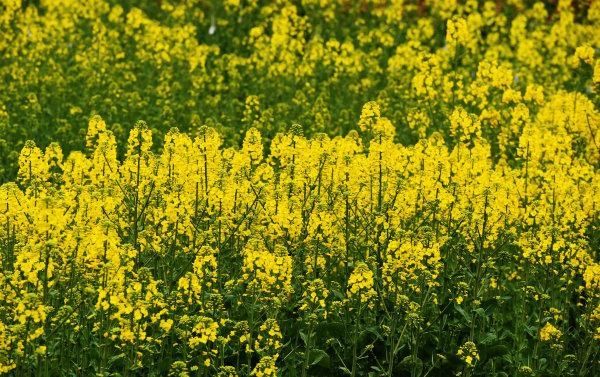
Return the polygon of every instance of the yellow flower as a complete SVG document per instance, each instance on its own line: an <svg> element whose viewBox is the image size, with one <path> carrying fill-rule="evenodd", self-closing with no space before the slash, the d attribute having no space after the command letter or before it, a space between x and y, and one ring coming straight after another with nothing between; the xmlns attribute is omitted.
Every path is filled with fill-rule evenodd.
<svg viewBox="0 0 600 377"><path fill-rule="evenodd" d="M266 356L262 357L250 374L250 376L261 377L273 377L277 376L277 369L275 365L275 362L278 356L278 355L273 356L275 357L270 356Z"/></svg>
<svg viewBox="0 0 600 377"><path fill-rule="evenodd" d="M467 20L463 18L455 18L447 21L446 42L449 44L456 44L467 45L471 38L471 35L468 27Z"/></svg>
<svg viewBox="0 0 600 377"><path fill-rule="evenodd" d="M576 59L578 59L577 63L578 65L579 60L583 61L589 65L593 65L595 52L593 48L592 47L588 45L583 45L585 46L580 46L576 48L575 55Z"/></svg>
<svg viewBox="0 0 600 377"><path fill-rule="evenodd" d="M468 367L472 367L480 358L476 345L472 341L467 341L458 349L457 354L467 365Z"/></svg>
<svg viewBox="0 0 600 377"><path fill-rule="evenodd" d="M361 304L366 304L371 308L374 304L372 301L376 294L375 290L373 289L374 283L372 272L364 262L358 262L348 280L348 290L347 294L349 298L357 300Z"/></svg>
<svg viewBox="0 0 600 377"><path fill-rule="evenodd" d="M457 107L450 116L451 132L458 139L464 142L471 140L472 138L476 138L481 136L481 128L480 123L476 116L468 113L461 107Z"/></svg>
<svg viewBox="0 0 600 377"><path fill-rule="evenodd" d="M539 336L540 340L544 342L558 342L562 336L562 332L553 325L552 324L548 322L540 329Z"/></svg>
<svg viewBox="0 0 600 377"><path fill-rule="evenodd" d="M360 118L358 124L361 131L366 132L371 132L375 124L379 119L381 115L380 112L380 108L378 104L374 101L370 101L365 104L362 108Z"/></svg>

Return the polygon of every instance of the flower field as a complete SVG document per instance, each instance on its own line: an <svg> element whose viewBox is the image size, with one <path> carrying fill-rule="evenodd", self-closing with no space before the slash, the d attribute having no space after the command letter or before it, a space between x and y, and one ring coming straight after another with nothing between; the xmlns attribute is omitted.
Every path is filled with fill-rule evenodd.
<svg viewBox="0 0 600 377"><path fill-rule="evenodd" d="M275 0L126 0L0 0L0 376L213 376L226 377L389 376L599 376L600 367L600 0L544 0Z"/></svg>

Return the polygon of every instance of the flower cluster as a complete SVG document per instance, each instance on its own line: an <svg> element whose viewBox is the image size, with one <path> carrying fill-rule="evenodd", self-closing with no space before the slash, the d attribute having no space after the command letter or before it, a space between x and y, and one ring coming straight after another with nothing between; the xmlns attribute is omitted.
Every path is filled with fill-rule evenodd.
<svg viewBox="0 0 600 377"><path fill-rule="evenodd" d="M465 343L458 349L457 354L458 357L465 362L468 367L473 367L480 359L480 357L476 346L473 342L469 341Z"/></svg>
<svg viewBox="0 0 600 377"><path fill-rule="evenodd" d="M355 268L349 278L348 283L348 297L353 300L356 300L361 306L367 304L365 306L374 307L373 298L377 295L373 288L374 281L373 278L373 273L365 263L360 262Z"/></svg>
<svg viewBox="0 0 600 377"><path fill-rule="evenodd" d="M240 0L214 1L0 0L0 132L0 374L23 376L42 374L79 375L255 376L542 375L597 375L600 356L600 230L600 101L600 1Z"/></svg>
<svg viewBox="0 0 600 377"><path fill-rule="evenodd" d="M562 336L562 332L549 322L540 329L539 336L540 340L544 342L550 342L554 343L559 342Z"/></svg>

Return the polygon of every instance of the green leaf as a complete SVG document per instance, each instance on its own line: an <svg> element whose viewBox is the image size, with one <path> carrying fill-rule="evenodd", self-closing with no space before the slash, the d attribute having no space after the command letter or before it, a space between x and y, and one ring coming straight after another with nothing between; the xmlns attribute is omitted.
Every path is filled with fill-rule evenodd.
<svg viewBox="0 0 600 377"><path fill-rule="evenodd" d="M338 368L344 372L344 373L348 375L352 375L351 371L347 368L345 367L340 367Z"/></svg>
<svg viewBox="0 0 600 377"><path fill-rule="evenodd" d="M494 333L486 333L479 341L479 343L483 345L487 345L491 344L497 340L498 338L496 334Z"/></svg>
<svg viewBox="0 0 600 377"><path fill-rule="evenodd" d="M492 357L501 356L507 354L509 351L508 347L504 345L496 345L486 349L486 353L488 357Z"/></svg>
<svg viewBox="0 0 600 377"><path fill-rule="evenodd" d="M338 338L339 334L343 334L347 331L345 325L341 322L323 322L325 323L320 323L316 326L315 333L314 331L317 344L321 341L324 341L329 338Z"/></svg>
<svg viewBox="0 0 600 377"><path fill-rule="evenodd" d="M126 356L126 354L125 353L121 353L112 357L108 360L108 364L110 365L120 360L125 358Z"/></svg>
<svg viewBox="0 0 600 377"><path fill-rule="evenodd" d="M330 356L324 351L320 349L312 349L309 351L309 355L308 357L310 366L318 365L324 368L329 368L330 366Z"/></svg>
<svg viewBox="0 0 600 377"><path fill-rule="evenodd" d="M526 333L532 337L534 338L536 337L538 332L538 328L535 326L526 326L525 329Z"/></svg>
<svg viewBox="0 0 600 377"><path fill-rule="evenodd" d="M483 318L487 317L486 316L486 313L484 309L482 308L478 308L473 311L479 316Z"/></svg>
<svg viewBox="0 0 600 377"><path fill-rule="evenodd" d="M467 323L471 323L472 319L470 315L459 305L458 304L454 304L454 306L455 310L459 312L465 320Z"/></svg>
<svg viewBox="0 0 600 377"><path fill-rule="evenodd" d="M335 289L332 289L331 291L335 297L339 299L343 299L345 298L345 294Z"/></svg>
<svg viewBox="0 0 600 377"><path fill-rule="evenodd" d="M365 328L361 331L360 336L362 338L368 336L368 334L370 334L374 335L377 339L381 340L385 340L384 339L379 332L380 328L377 326L370 326Z"/></svg>
<svg viewBox="0 0 600 377"><path fill-rule="evenodd" d="M399 367L404 370L410 371L413 370L413 366L417 371L416 375L421 375L423 368L423 362L422 360L418 358L414 358L410 355L408 355L399 363Z"/></svg>
<svg viewBox="0 0 600 377"><path fill-rule="evenodd" d="M308 338L307 333L306 335L303 331L299 331L300 336L306 346L308 343Z"/></svg>

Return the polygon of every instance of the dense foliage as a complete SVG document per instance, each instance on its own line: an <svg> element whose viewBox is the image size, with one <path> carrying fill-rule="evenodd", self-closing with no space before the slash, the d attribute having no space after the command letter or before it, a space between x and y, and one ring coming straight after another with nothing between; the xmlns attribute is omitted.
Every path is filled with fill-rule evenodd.
<svg viewBox="0 0 600 377"><path fill-rule="evenodd" d="M187 376L594 376L600 374L600 112L600 1L432 1L374 0L220 1L0 0L0 182L0 251L0 375Z"/></svg>

